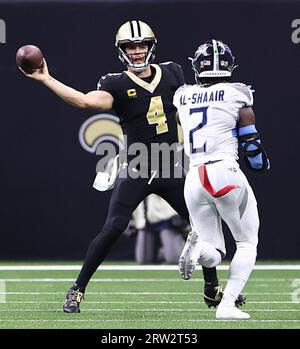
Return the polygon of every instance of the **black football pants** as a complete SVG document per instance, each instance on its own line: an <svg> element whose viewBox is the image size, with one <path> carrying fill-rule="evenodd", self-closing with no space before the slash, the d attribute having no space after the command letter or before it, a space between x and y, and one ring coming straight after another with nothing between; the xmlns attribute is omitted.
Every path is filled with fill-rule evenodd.
<svg viewBox="0 0 300 349"><path fill-rule="evenodd" d="M177 179L173 173L173 178L156 178L151 179L151 175L147 178L123 178L119 175L116 181L112 194L109 206L109 210L107 218L102 230L89 245L86 257L83 266L76 282L83 293L90 279L99 266L103 261L113 245L121 234L127 227L133 212L139 204L142 201L151 193L157 194L168 202L185 220L189 221L189 215L184 198L184 183L185 179L182 169L182 175ZM121 172L122 176L125 173Z"/></svg>

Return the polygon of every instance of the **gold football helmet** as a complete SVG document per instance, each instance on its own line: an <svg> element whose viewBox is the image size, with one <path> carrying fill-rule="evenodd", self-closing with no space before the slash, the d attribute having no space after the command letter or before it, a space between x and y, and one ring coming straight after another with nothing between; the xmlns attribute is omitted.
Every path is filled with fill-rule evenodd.
<svg viewBox="0 0 300 349"><path fill-rule="evenodd" d="M154 33L150 27L145 23L141 21L137 20L132 20L125 23L120 27L116 35L115 45L118 49L119 54L119 58L124 65L129 66L134 70L138 72L144 70L147 65L153 61L155 57L153 53L155 49L157 41L155 37ZM148 45L149 49L145 59L144 63L135 64L131 62L130 57L126 54L125 49L125 45L128 43L141 43L144 42Z"/></svg>

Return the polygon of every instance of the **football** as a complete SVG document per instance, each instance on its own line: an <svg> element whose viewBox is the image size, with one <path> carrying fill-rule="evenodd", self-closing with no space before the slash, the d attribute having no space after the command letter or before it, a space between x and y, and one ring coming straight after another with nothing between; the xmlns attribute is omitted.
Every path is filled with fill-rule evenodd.
<svg viewBox="0 0 300 349"><path fill-rule="evenodd" d="M43 55L41 51L37 46L31 45L26 45L19 48L16 54L16 61L17 65L23 69L26 73L31 73L35 70L41 68L43 64Z"/></svg>

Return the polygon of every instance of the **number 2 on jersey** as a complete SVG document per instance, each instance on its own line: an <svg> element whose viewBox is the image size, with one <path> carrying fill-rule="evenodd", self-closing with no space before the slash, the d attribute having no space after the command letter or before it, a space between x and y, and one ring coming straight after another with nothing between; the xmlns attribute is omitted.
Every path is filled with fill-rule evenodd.
<svg viewBox="0 0 300 349"><path fill-rule="evenodd" d="M156 133L159 134L164 133L168 131L167 119L165 114L164 111L163 104L161 96L156 96L151 98L149 109L146 116L149 124L151 125L153 124L157 124L156 129Z"/></svg>
<svg viewBox="0 0 300 349"><path fill-rule="evenodd" d="M192 155L193 154L197 152L205 152L206 150L206 141L204 144L201 148L195 148L194 145L193 141L194 137L194 132L195 132L202 128L207 122L207 111L208 107L200 107L198 108L191 108L190 111L190 115L191 115L195 113L202 113L202 122L199 123L195 128L191 129L189 135L189 139L191 150L190 150Z"/></svg>

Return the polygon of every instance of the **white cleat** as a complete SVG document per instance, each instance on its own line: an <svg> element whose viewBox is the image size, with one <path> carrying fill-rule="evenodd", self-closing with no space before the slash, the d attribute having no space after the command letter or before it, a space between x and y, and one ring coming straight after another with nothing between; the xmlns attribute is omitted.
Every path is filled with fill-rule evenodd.
<svg viewBox="0 0 300 349"><path fill-rule="evenodd" d="M197 254L197 246L198 236L196 232L195 231L191 231L188 236L183 250L179 259L179 272L181 276L184 280L189 280L191 277L196 267L196 264L199 257Z"/></svg>
<svg viewBox="0 0 300 349"><path fill-rule="evenodd" d="M196 265L193 261L190 260L186 261L184 257L184 256L179 258L179 270L181 277L185 280L189 280L191 277L193 272L194 272Z"/></svg>
<svg viewBox="0 0 300 349"><path fill-rule="evenodd" d="M250 319L250 315L247 313L242 311L236 307L234 306L224 306L220 305L222 306L218 306L216 313L216 319Z"/></svg>

